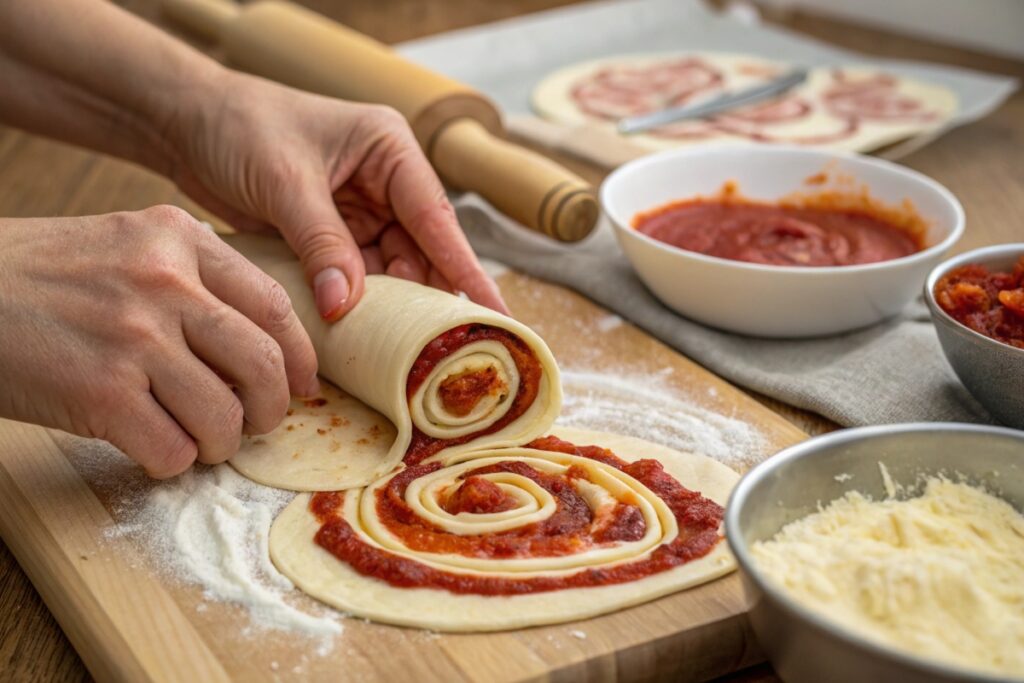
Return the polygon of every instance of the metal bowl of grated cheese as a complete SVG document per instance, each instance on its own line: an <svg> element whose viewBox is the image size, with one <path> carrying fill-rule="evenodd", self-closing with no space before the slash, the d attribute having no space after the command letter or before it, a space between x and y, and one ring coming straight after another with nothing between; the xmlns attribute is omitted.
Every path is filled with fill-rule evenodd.
<svg viewBox="0 0 1024 683"><path fill-rule="evenodd" d="M751 608L750 621L761 645L780 677L789 682L986 682L1024 680L1024 476L1024 432L1004 428L950 423L921 423L849 429L824 435L785 450L749 472L734 489L725 516L726 535L739 564Z"/></svg>

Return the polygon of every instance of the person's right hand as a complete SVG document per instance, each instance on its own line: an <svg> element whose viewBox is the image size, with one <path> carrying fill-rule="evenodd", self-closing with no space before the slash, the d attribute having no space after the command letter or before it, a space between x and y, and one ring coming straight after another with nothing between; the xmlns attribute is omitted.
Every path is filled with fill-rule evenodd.
<svg viewBox="0 0 1024 683"><path fill-rule="evenodd" d="M318 392L315 352L283 289L183 210L162 206L136 212L77 218L0 220L0 416L36 423L112 442L157 478L179 475L195 461L220 463L236 452L242 432L261 433L274 429L286 412L290 395L311 396Z"/></svg>

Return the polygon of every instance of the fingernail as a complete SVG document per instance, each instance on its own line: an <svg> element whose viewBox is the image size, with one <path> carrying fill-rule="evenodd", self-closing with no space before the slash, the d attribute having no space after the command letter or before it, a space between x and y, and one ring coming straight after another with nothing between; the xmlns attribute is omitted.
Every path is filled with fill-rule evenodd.
<svg viewBox="0 0 1024 683"><path fill-rule="evenodd" d="M314 281L315 298L318 311L323 318L329 320L335 319L349 296L349 284L344 274L337 267L328 267L315 276Z"/></svg>

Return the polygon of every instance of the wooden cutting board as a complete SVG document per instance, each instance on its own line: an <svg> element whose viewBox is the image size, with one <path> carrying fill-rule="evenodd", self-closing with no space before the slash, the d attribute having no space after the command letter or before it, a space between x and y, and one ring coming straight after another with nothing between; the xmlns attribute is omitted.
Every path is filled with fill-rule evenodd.
<svg viewBox="0 0 1024 683"><path fill-rule="evenodd" d="M144 681L414 680L420 683L463 681L708 679L755 663L762 659L747 623L739 578L734 574L709 584L618 613L574 623L495 634L443 635L347 619L331 653L317 656L317 643L302 636L272 631L243 633L250 620L237 605L203 601L200 589L161 578L149 569L143 548L111 534L117 481L90 487L66 454L69 438L41 428L0 420L0 532L92 673L99 680ZM760 459L807 436L778 415L629 324L608 325L608 313L571 291L508 272L497 279L515 314L544 337L563 366L641 375L661 371L659 377L695 404L740 419L758 428L763 439L751 459Z"/></svg>

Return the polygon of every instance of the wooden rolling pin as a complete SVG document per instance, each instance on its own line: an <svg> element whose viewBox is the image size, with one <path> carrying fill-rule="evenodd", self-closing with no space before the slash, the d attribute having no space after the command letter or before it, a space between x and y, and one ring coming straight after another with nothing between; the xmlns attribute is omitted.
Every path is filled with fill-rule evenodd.
<svg viewBox="0 0 1024 683"><path fill-rule="evenodd" d="M443 180L455 189L477 192L516 221L561 241L578 241L591 232L599 214L592 187L570 171L541 155L504 140L500 113L486 97L465 85L410 62L382 44L311 11L288 2L263 0L239 6L230 0L163 0L163 9L170 18L203 37L222 46L230 63L244 70L306 90L345 99L391 105L406 117L423 149Z"/></svg>

